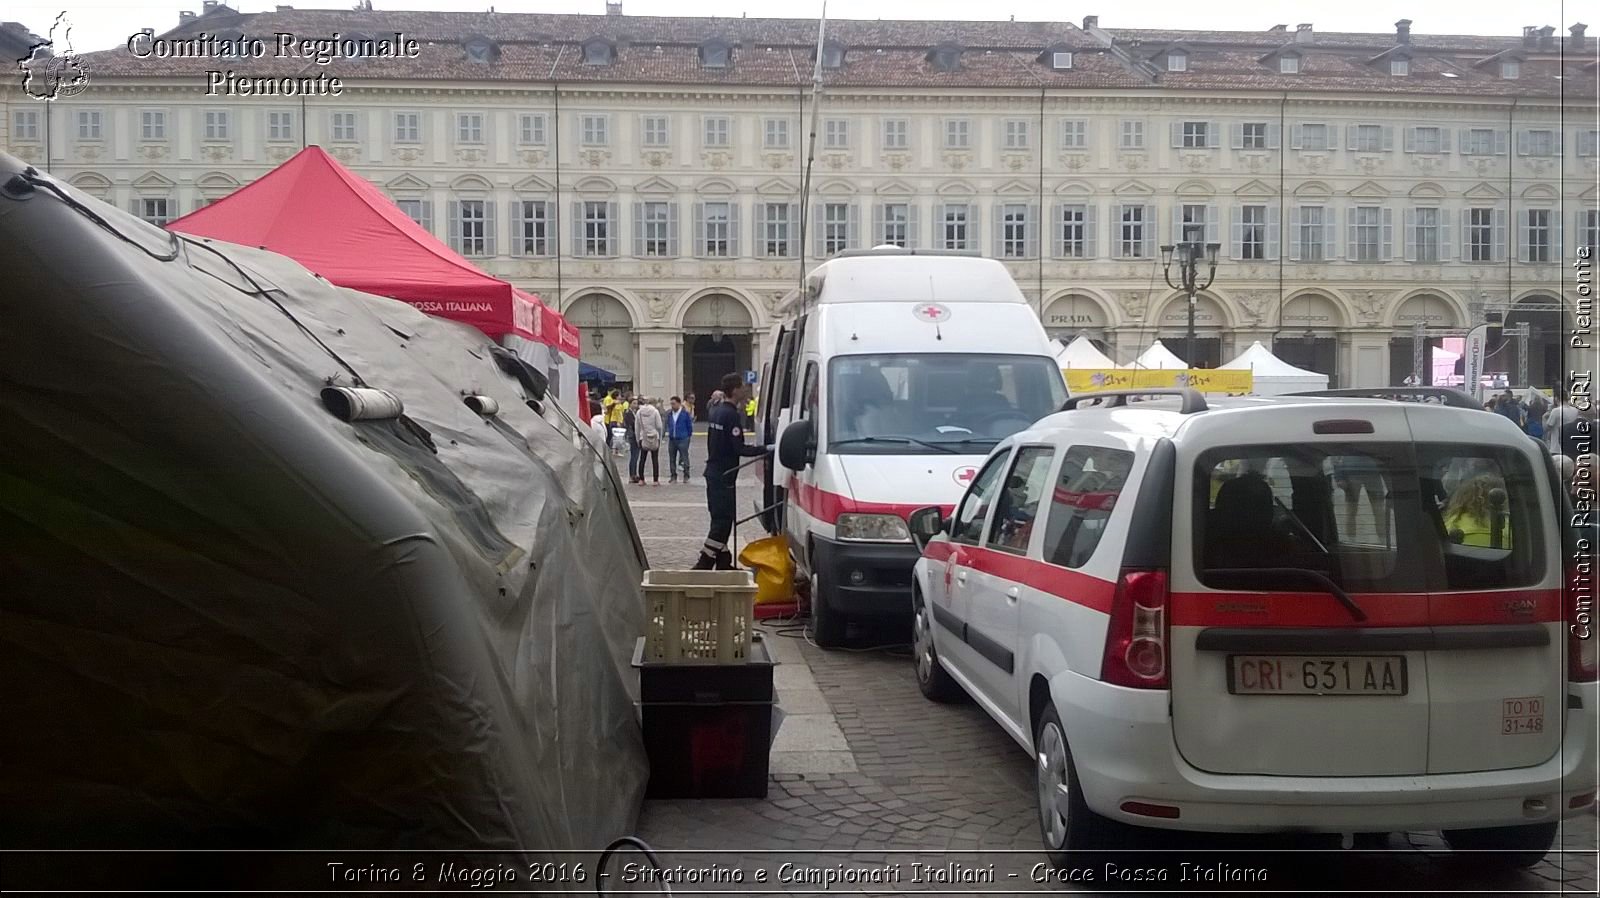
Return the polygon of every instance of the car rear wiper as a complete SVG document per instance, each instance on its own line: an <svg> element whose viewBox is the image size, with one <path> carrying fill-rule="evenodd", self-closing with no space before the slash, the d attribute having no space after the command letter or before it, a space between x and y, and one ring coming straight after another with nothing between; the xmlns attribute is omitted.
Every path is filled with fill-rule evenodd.
<svg viewBox="0 0 1600 898"><path fill-rule="evenodd" d="M1323 573L1305 568L1206 568L1204 574L1248 580L1296 579L1317 585L1324 592L1334 598L1349 611L1353 619L1359 621L1367 621L1367 614L1346 592Z"/></svg>
<svg viewBox="0 0 1600 898"><path fill-rule="evenodd" d="M1318 550L1325 554L1332 554L1323 543L1298 516L1290 507L1284 504L1281 498L1274 496L1274 501L1301 533L1311 540Z"/></svg>
<svg viewBox="0 0 1600 898"><path fill-rule="evenodd" d="M831 443L833 447L855 444L891 444L918 445L949 454L957 454L955 450L941 445L914 438L901 437L868 436L841 440L836 440Z"/></svg>

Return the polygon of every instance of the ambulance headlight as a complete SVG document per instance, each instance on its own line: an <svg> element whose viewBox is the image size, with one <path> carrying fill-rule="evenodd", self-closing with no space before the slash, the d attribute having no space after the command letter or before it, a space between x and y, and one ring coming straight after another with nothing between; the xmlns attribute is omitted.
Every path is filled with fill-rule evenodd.
<svg viewBox="0 0 1600 898"><path fill-rule="evenodd" d="M909 542L911 538L907 525L902 518L889 514L848 513L840 515L836 522L836 534L838 539L843 540L893 542Z"/></svg>

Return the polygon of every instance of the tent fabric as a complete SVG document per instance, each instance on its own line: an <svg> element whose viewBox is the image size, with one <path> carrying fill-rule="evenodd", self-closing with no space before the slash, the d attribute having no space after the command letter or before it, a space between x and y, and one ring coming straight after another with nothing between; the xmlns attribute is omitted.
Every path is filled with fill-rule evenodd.
<svg viewBox="0 0 1600 898"><path fill-rule="evenodd" d="M1255 341L1251 346L1234 359L1219 368L1229 370L1248 370L1252 372L1252 392L1257 395L1279 395L1298 392L1327 389L1329 380L1327 375L1299 368L1280 359L1259 341Z"/></svg>
<svg viewBox="0 0 1600 898"><path fill-rule="evenodd" d="M540 301L477 268L406 215L376 185L345 168L314 144L234 193L168 224L169 230L266 249L288 256L336 285L407 302L428 313L467 323L496 338L508 333L543 342L559 340L559 333L543 340L533 314Z"/></svg>
<svg viewBox="0 0 1600 898"><path fill-rule="evenodd" d="M1087 337L1080 335L1063 347L1058 341L1052 341L1057 350L1055 356L1058 366L1064 369L1114 369L1118 367L1114 361L1102 353Z"/></svg>
<svg viewBox="0 0 1600 898"><path fill-rule="evenodd" d="M1139 369L1187 369L1189 365L1165 346L1160 340L1156 340L1152 345L1131 364L1125 367Z"/></svg>
<svg viewBox="0 0 1600 898"><path fill-rule="evenodd" d="M580 363L580 378L585 381L595 381L603 383L613 383L618 379L613 372L587 363Z"/></svg>
<svg viewBox="0 0 1600 898"><path fill-rule="evenodd" d="M648 771L635 710L634 640L644 632L643 550L613 464L548 404L537 414L482 332L396 302L335 287L278 254L167 233L45 175L37 175L104 220L104 228L42 187L22 201L0 194L0 259L9 274L0 295L0 561L0 660L8 696L0 741L0 828L8 847L596 850L635 826ZM319 399L329 381L389 390L404 403L400 417L345 423ZM464 392L496 399L499 413L481 416L462 402ZM26 168L0 152L0 183ZM566 853L541 860L594 861Z"/></svg>

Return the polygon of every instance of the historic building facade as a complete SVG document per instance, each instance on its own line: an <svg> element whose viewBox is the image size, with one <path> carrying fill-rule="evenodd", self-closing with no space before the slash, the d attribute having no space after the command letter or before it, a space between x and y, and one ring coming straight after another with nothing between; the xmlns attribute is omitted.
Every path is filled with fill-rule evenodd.
<svg viewBox="0 0 1600 898"><path fill-rule="evenodd" d="M811 101L815 21L647 18L607 16L308 11L243 14L211 3L162 38L263 36L417 37L417 59L140 59L125 49L85 55L91 89L49 104L4 87L3 146L87 191L157 222L179 216L248 182L308 144L317 144L387 191L405 211L486 270L544 297L583 330L584 359L647 394L700 391L726 370L756 369L775 303L817 260L841 249L889 244L977 251L1004 260L1054 336L1087 335L1124 360L1159 338L1186 354L1187 302L1163 280L1161 246L1186 238L1221 244L1215 282L1198 300L1194 362L1215 365L1260 339L1286 359L1354 386L1398 383L1419 365L1431 380L1430 347L1498 312L1531 331L1498 351L1488 366L1548 387L1563 378L1562 334L1586 308L1571 266L1581 246L1596 246L1595 54L1581 24L1559 38L1550 27L1507 38L1414 36L1405 20L1386 34L1318 34L1311 25L1250 32L1169 32L1058 23L828 22L820 110ZM208 96L205 72L222 68L278 85L321 73L341 76L341 95ZM809 199L801 199L813 121L816 133Z"/></svg>

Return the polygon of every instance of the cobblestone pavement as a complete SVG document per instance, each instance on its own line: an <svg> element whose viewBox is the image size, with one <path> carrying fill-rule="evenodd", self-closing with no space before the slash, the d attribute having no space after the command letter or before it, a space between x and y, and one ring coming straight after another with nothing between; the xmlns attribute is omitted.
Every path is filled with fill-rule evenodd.
<svg viewBox="0 0 1600 898"><path fill-rule="evenodd" d="M815 894L887 894L906 891L977 892L1128 888L1106 881L1106 863L1117 869L1160 868L1171 878L1155 889L1320 892L1352 889L1377 894L1470 890L1489 894L1595 893L1596 818L1588 814L1568 819L1560 840L1567 853L1553 853L1528 873L1499 875L1476 870L1460 856L1450 857L1436 833L1394 834L1381 853L1332 852L1337 842L1230 837L1185 840L1183 860L1214 869L1264 868L1267 881L1244 886L1182 882L1177 858L1159 852L1172 841L1162 833L1139 833L1126 853L1094 859L1095 883L1064 886L1033 881L1036 866L1044 860L1034 810L1031 760L975 704L935 705L920 697L904 650L824 651L768 625L775 655L786 665L806 666L855 759L852 773L777 773L765 800L647 801L639 834L660 852L663 863L688 870L733 869L744 872L743 882L676 883L674 894L763 891ZM691 563L706 524L702 483L697 475L690 486L628 487L653 566L665 567ZM777 881L795 870L898 870L900 880L884 885ZM912 881L916 871L949 869L983 872L992 881L967 885ZM883 630L854 634L859 649L901 641L905 634ZM740 508L744 515L759 492L753 481L741 481ZM762 535L753 524L740 531L745 540ZM1188 855L1195 847L1229 854Z"/></svg>

